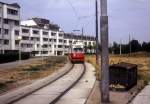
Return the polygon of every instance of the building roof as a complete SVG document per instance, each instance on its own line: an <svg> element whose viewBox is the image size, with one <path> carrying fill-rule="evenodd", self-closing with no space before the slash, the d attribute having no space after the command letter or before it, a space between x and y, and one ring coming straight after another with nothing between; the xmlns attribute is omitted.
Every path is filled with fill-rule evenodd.
<svg viewBox="0 0 150 104"><path fill-rule="evenodd" d="M1 4L5 4L13 7L20 8L21 8L19 4L17 3L13 3L9 4L9 3L0 2Z"/></svg>
<svg viewBox="0 0 150 104"><path fill-rule="evenodd" d="M35 21L38 26L38 27L43 28L45 28L53 30L59 30L61 28L56 24L52 23L48 20L47 19L39 18L36 17L31 19L34 21Z"/></svg>
<svg viewBox="0 0 150 104"><path fill-rule="evenodd" d="M62 31L58 25L50 22L50 21L46 19L40 18L35 17L35 18L30 19L23 21L21 21L21 25L23 26L27 26L35 28L43 29L48 30L58 31Z"/></svg>

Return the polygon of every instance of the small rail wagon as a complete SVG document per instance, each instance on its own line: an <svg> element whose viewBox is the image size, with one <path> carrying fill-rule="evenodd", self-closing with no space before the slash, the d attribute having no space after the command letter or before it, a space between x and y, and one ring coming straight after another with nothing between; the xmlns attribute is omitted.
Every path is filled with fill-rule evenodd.
<svg viewBox="0 0 150 104"><path fill-rule="evenodd" d="M84 43L81 41L74 41L71 46L70 49L69 54L69 58L72 63L78 63L79 62L84 63L84 56L85 58L84 51Z"/></svg>
<svg viewBox="0 0 150 104"><path fill-rule="evenodd" d="M133 86L137 84L137 65L135 64L128 63L122 62L120 63L111 65L109 68L110 82L110 88L113 89L111 88L115 89L114 88L119 91L120 89L120 91L124 91L128 90L133 87Z"/></svg>

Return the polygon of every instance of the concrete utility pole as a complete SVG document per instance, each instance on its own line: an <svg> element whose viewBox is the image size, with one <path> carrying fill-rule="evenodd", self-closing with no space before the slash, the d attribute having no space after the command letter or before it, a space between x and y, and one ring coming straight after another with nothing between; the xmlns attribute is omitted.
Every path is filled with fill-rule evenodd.
<svg viewBox="0 0 150 104"><path fill-rule="evenodd" d="M83 40L84 30L82 26L82 42Z"/></svg>
<svg viewBox="0 0 150 104"><path fill-rule="evenodd" d="M122 53L122 42L120 38L120 56Z"/></svg>
<svg viewBox="0 0 150 104"><path fill-rule="evenodd" d="M96 64L99 65L99 61L98 63L99 59L98 53L99 55L98 49L99 51L98 46L98 2L99 1L95 0L95 10L96 22L95 20L96 24L95 22L96 28Z"/></svg>
<svg viewBox="0 0 150 104"><path fill-rule="evenodd" d="M129 34L129 50L131 56L131 36Z"/></svg>
<svg viewBox="0 0 150 104"><path fill-rule="evenodd" d="M82 26L82 37L84 34L84 30Z"/></svg>
<svg viewBox="0 0 150 104"><path fill-rule="evenodd" d="M107 0L100 0L101 8L100 24L101 34L101 45L102 49L101 56L101 102L104 103L109 103L109 58L108 43L108 23L107 8Z"/></svg>

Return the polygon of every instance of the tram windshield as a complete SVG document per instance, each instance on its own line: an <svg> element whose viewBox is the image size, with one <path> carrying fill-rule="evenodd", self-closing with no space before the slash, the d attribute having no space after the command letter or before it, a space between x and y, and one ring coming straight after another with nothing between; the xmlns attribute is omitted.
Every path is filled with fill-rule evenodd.
<svg viewBox="0 0 150 104"><path fill-rule="evenodd" d="M73 51L76 52L83 52L83 48L74 48Z"/></svg>

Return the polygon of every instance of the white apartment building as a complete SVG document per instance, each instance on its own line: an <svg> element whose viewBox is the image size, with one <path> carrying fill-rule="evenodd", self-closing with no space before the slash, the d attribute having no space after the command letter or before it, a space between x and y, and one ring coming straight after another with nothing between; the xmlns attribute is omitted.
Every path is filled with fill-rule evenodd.
<svg viewBox="0 0 150 104"><path fill-rule="evenodd" d="M54 56L60 55L64 55L64 49L63 45L64 37L64 32L62 31L61 30L59 26L55 24L51 23L50 22L49 20L40 18L34 18L24 21L22 21L21 24L20 33L22 37L21 43L22 51L27 52L31 52L36 56L49 56L56 55Z"/></svg>
<svg viewBox="0 0 150 104"><path fill-rule="evenodd" d="M20 7L19 5L15 3L13 4L9 4L1 2L0 3L0 53L2 53L6 52L10 50L17 50L19 46L18 37L20 33L19 34L20 26Z"/></svg>
<svg viewBox="0 0 150 104"><path fill-rule="evenodd" d="M95 44L95 38L90 36L86 36L76 35L72 33L65 33L62 31L61 30L59 26L55 24L51 23L50 22L49 20L40 18L34 18L24 21L21 22L21 26L20 33L22 37L21 44L22 51L26 52L30 52L36 56L50 56L55 55L55 56L59 55L63 55L68 53L69 52L69 48L74 41L77 41L82 40L87 47L90 46L94 46ZM90 53L94 53L94 49L90 50L88 48L87 52Z"/></svg>

